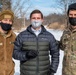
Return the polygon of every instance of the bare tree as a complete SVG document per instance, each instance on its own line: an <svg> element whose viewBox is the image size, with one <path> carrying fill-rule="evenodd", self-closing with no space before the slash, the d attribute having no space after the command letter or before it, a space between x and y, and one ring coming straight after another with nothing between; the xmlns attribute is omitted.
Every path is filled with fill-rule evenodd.
<svg viewBox="0 0 76 75"><path fill-rule="evenodd" d="M15 15L21 17L23 15L21 14L25 12L26 13L30 6L29 1L30 0L11 0L12 4L12 10L13 10Z"/></svg>
<svg viewBox="0 0 76 75"><path fill-rule="evenodd" d="M2 10L11 9L11 0L1 0L2 2Z"/></svg>
<svg viewBox="0 0 76 75"><path fill-rule="evenodd" d="M68 22L67 21L68 18L67 18L67 9L68 9L69 4L74 3L76 2L76 0L58 0L58 1L56 0L57 1L57 7L60 8L63 11L63 14L65 15L65 19L64 20L65 20L65 24L67 25ZM66 26L67 27L67 26Z"/></svg>
<svg viewBox="0 0 76 75"><path fill-rule="evenodd" d="M58 6L63 12L65 15L67 12L67 11L69 4L74 3L76 2L76 0L58 0Z"/></svg>
<svg viewBox="0 0 76 75"><path fill-rule="evenodd" d="M30 2L29 1L31 0L0 0L0 11L1 9L4 10L9 9L13 11L15 16L14 22L14 26L17 28L19 29L20 28L23 26L25 26L25 17L26 13L31 6ZM18 27L16 27L16 26L17 26Z"/></svg>
<svg viewBox="0 0 76 75"><path fill-rule="evenodd" d="M25 19L26 13L29 9L31 7L30 0L11 0L11 5L12 3L11 7L12 5L12 10L14 13L16 17L15 16L15 20L14 23L15 21L14 26L16 25L18 28L18 25L21 29L21 27L25 27ZM18 22L18 23L17 24L17 22Z"/></svg>

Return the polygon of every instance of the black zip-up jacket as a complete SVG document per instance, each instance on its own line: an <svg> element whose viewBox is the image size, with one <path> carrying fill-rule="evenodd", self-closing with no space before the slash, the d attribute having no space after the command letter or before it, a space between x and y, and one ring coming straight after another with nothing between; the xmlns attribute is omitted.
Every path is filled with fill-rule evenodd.
<svg viewBox="0 0 76 75"><path fill-rule="evenodd" d="M52 34L47 31L46 30L44 27L45 26L41 26L42 29L40 34L37 36L35 35L31 29L31 24L26 30L22 32L18 35L14 44L16 45L14 47L13 58L21 61L20 65L20 69L21 75L47 75L46 73L48 72L49 66L50 65L51 71L52 69L55 73L56 72L58 67L59 61L59 51L57 42ZM26 51L29 50L37 50L39 54L38 55L36 58L29 60L27 60L26 55ZM50 63L49 52L50 50L51 59L51 63ZM25 69L25 73L24 71Z"/></svg>

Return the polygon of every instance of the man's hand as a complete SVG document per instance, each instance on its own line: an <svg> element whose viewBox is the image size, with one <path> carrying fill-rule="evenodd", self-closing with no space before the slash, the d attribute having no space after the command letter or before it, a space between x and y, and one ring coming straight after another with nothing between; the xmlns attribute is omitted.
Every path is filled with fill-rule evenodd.
<svg viewBox="0 0 76 75"><path fill-rule="evenodd" d="M38 56L38 51L34 50L28 50L26 53L26 58L29 59L36 58L34 57Z"/></svg>
<svg viewBox="0 0 76 75"><path fill-rule="evenodd" d="M51 69L51 67L50 65L49 70L47 75L54 75L55 71Z"/></svg>
<svg viewBox="0 0 76 75"><path fill-rule="evenodd" d="M54 75L54 74L50 69L47 75Z"/></svg>
<svg viewBox="0 0 76 75"><path fill-rule="evenodd" d="M54 73L50 73L50 75L54 75Z"/></svg>

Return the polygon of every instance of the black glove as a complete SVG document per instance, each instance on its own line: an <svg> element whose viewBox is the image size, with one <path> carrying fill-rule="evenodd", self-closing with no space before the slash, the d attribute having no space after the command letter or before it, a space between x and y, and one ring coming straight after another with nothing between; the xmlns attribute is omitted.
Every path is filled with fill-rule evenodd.
<svg viewBox="0 0 76 75"><path fill-rule="evenodd" d="M51 70L49 70L47 75L54 75L54 72Z"/></svg>
<svg viewBox="0 0 76 75"><path fill-rule="evenodd" d="M53 71L52 73L51 71L50 75L54 75Z"/></svg>
<svg viewBox="0 0 76 75"><path fill-rule="evenodd" d="M47 75L54 75L55 71L51 69L51 64L49 67L49 70Z"/></svg>
<svg viewBox="0 0 76 75"><path fill-rule="evenodd" d="M38 51L34 50L30 50L26 52L26 58L29 59L35 58L38 54Z"/></svg>

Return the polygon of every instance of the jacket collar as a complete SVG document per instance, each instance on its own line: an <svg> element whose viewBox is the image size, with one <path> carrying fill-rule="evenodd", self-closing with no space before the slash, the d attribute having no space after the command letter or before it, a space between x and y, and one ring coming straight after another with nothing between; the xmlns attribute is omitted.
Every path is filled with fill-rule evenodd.
<svg viewBox="0 0 76 75"><path fill-rule="evenodd" d="M76 32L76 29L72 29L71 25L70 27L69 25L69 31L74 32Z"/></svg>
<svg viewBox="0 0 76 75"><path fill-rule="evenodd" d="M5 34L1 33L0 34L1 35L7 38L8 36L9 38L12 34L12 30L9 31L9 32Z"/></svg>
<svg viewBox="0 0 76 75"><path fill-rule="evenodd" d="M27 31L30 31L28 32L33 33L33 31L31 29L32 25L31 25L27 27ZM42 24L41 27L41 33L45 32L46 30Z"/></svg>

